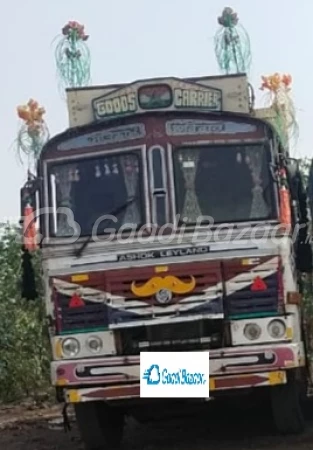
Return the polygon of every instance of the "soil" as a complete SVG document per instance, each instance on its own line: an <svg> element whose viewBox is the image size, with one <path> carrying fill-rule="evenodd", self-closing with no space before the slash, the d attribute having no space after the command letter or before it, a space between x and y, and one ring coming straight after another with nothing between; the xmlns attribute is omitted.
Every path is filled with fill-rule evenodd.
<svg viewBox="0 0 313 450"><path fill-rule="evenodd" d="M206 450L210 448L217 450L235 450L262 449L301 450L313 448L313 421L308 423L307 431L301 436L281 437L273 431L268 411L262 411L256 407L235 409L229 408L218 408L214 413L207 416L179 419L146 425L142 425L130 419L127 425L125 434L123 450L191 450ZM73 418L72 430L64 433L62 418L62 412L59 406L39 408L29 406L0 407L0 449L11 450L84 450Z"/></svg>

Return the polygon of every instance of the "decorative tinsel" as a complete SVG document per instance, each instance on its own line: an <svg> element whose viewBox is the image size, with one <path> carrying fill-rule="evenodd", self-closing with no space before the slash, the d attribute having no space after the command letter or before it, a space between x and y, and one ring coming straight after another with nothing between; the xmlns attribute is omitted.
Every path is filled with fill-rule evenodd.
<svg viewBox="0 0 313 450"><path fill-rule="evenodd" d="M291 90L292 76L287 74L281 75L276 73L269 76L262 76L262 84L260 89L267 92L265 100L265 106L272 108L275 113L274 124L279 134L282 143L285 147L290 149L297 144L299 129L296 117L296 109L290 94Z"/></svg>
<svg viewBox="0 0 313 450"><path fill-rule="evenodd" d="M249 37L245 29L240 25L237 13L231 7L226 7L218 19L220 27L215 36L215 52L218 64L222 72L226 74L237 73L248 73L251 65L251 54Z"/></svg>
<svg viewBox="0 0 313 450"><path fill-rule="evenodd" d="M66 88L81 87L88 85L90 81L90 64L91 66L90 52L86 42L88 40L89 36L85 34L84 26L75 21L69 21L62 29L62 35L60 38L55 50L55 56L58 74L62 89Z"/></svg>
<svg viewBox="0 0 313 450"><path fill-rule="evenodd" d="M27 156L28 162L28 169L35 172L37 162L44 144L49 140L49 131L43 117L45 113L45 109L39 106L38 102L32 99L31 98L27 104L28 105L18 106L17 111L18 116L23 122L18 132L17 143L17 148L20 159L23 160L23 154Z"/></svg>

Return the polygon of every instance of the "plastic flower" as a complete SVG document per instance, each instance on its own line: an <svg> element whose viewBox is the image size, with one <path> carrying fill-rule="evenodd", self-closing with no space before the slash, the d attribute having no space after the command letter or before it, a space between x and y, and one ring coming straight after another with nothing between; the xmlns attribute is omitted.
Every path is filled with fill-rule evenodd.
<svg viewBox="0 0 313 450"><path fill-rule="evenodd" d="M43 122L43 117L46 111L43 107L39 107L39 103L31 98L27 104L27 105L18 106L17 111L18 117L24 121L30 130L34 130L39 128Z"/></svg>
<svg viewBox="0 0 313 450"><path fill-rule="evenodd" d="M223 11L221 16L219 17L218 18L218 23L223 26L226 27L233 27L237 25L238 23L238 16L236 12L231 8L230 7L226 7Z"/></svg>
<svg viewBox="0 0 313 450"><path fill-rule="evenodd" d="M267 76L263 76L261 77L262 81L261 90L268 90L275 93L280 89L281 85L281 76L277 73L273 74L275 75Z"/></svg>
<svg viewBox="0 0 313 450"><path fill-rule="evenodd" d="M290 74L284 74L282 77L282 82L285 86L286 88L290 87L290 86L292 82L292 78Z"/></svg>
<svg viewBox="0 0 313 450"><path fill-rule="evenodd" d="M64 36L71 37L75 34L76 34L78 38L83 40L86 41L89 37L89 36L85 34L84 27L85 26L81 24L76 21L70 21L62 28L62 32Z"/></svg>

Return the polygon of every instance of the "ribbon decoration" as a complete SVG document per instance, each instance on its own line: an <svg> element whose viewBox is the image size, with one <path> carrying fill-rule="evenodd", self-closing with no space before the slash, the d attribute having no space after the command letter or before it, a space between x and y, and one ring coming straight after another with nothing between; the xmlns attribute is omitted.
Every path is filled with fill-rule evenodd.
<svg viewBox="0 0 313 450"><path fill-rule="evenodd" d="M238 73L248 73L250 69L252 59L250 45L250 40L247 32L239 23L238 15L231 7L225 7L218 21L220 27L215 36L215 53L220 70L225 74Z"/></svg>
<svg viewBox="0 0 313 450"><path fill-rule="evenodd" d="M283 226L286 230L290 230L291 222L292 224L291 209L291 202L290 193L287 187L287 178L286 171L283 167L280 171L280 186L279 191L280 213L280 221Z"/></svg>
<svg viewBox="0 0 313 450"><path fill-rule="evenodd" d="M62 35L55 49L55 59L60 82L60 88L62 89L86 86L90 81L90 67L91 63L89 47L85 44L89 37L84 30L84 25L81 24L75 21L69 21L62 29Z"/></svg>
<svg viewBox="0 0 313 450"><path fill-rule="evenodd" d="M18 133L17 142L19 156L22 162L22 154L25 154L28 158L28 167L29 171L36 172L37 163L43 147L49 138L49 131L43 117L46 111L43 107L40 107L37 101L30 99L26 105L18 106L17 111L18 116L23 122Z"/></svg>
<svg viewBox="0 0 313 450"><path fill-rule="evenodd" d="M260 89L263 91L267 91L265 102L266 106L270 108L275 112L274 125L279 134L281 142L284 147L289 148L296 145L298 139L299 129L296 117L296 109L290 94L291 90L292 77L288 74L281 75L278 73L268 76L261 76L262 82Z"/></svg>
<svg viewBox="0 0 313 450"><path fill-rule="evenodd" d="M43 117L45 113L45 109L39 106L37 101L30 99L26 105L18 106L17 111L18 117L22 120L22 124L18 133L17 144L18 142L18 153L22 162L22 154L26 154L28 161L28 181L26 185L30 182L33 176L32 173L36 173L37 163L44 145L49 138L49 132ZM28 251L33 251L37 249L37 234L34 210L36 205L34 203L34 196L28 194L28 188L25 187L23 191L24 195L23 206L23 242L24 248Z"/></svg>

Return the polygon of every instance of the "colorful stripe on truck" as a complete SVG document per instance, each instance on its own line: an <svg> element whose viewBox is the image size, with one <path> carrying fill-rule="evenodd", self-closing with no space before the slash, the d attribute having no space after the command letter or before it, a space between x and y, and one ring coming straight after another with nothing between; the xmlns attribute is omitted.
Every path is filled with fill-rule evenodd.
<svg viewBox="0 0 313 450"><path fill-rule="evenodd" d="M121 269L93 272L71 276L65 276L52 279L53 297L57 327L57 332L77 332L81 330L130 325L136 326L144 321L154 324L167 320L183 320L196 316L218 318L228 317L232 318L252 315L273 314L277 313L279 303L282 299L282 292L279 256L244 259L240 258L226 260L173 264L166 266L149 266L138 268Z"/></svg>

